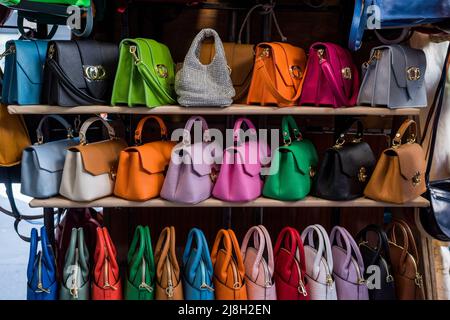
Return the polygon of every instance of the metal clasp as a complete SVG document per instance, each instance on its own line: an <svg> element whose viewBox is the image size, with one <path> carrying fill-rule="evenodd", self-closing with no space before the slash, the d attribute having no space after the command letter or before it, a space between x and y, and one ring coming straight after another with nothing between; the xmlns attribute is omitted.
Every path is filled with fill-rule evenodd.
<svg viewBox="0 0 450 320"><path fill-rule="evenodd" d="M137 55L137 46L130 46L129 52L130 52L135 62L135 64L138 64L140 61L139 57Z"/></svg>
<svg viewBox="0 0 450 320"><path fill-rule="evenodd" d="M417 67L409 67L406 72L407 72L408 80L411 81L418 81L421 77L421 72L419 68Z"/></svg>

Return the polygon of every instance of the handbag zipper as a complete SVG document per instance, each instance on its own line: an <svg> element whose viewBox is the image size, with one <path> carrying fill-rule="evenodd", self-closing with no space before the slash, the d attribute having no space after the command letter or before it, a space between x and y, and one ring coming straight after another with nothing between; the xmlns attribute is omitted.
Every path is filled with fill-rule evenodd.
<svg viewBox="0 0 450 320"><path fill-rule="evenodd" d="M306 297L308 294L302 278L302 274L301 269L297 260L296 258L294 261L298 271L299 279L299 284L297 288L298 292L304 296Z"/></svg>
<svg viewBox="0 0 450 320"><path fill-rule="evenodd" d="M141 267L141 282L139 286L139 289L144 289L151 293L153 292L153 287L147 284L146 281L146 263L144 258L142 258Z"/></svg>
<svg viewBox="0 0 450 320"><path fill-rule="evenodd" d="M172 278L172 270L169 259L166 259L166 263L168 274L168 286L166 289L166 294L169 300L172 300L173 298L174 292L174 288Z"/></svg>
<svg viewBox="0 0 450 320"><path fill-rule="evenodd" d="M325 264L324 262L326 273L326 284L331 291L333 288L334 280L331 273L327 263L325 259Z"/></svg>
<svg viewBox="0 0 450 320"><path fill-rule="evenodd" d="M106 253L104 267L104 282L103 289L108 289L117 290L117 288L109 283L109 255L106 246L106 244L104 244L104 249Z"/></svg>
<svg viewBox="0 0 450 320"><path fill-rule="evenodd" d="M71 296L75 299L78 299L78 280L77 282L79 267L79 252L77 247L75 250L75 261L72 280L70 291Z"/></svg>
<svg viewBox="0 0 450 320"><path fill-rule="evenodd" d="M389 283L394 281L394 279L391 273L390 272L389 267L386 261L383 257L380 257L380 259L385 267L387 275L386 278L386 283Z"/></svg>
<svg viewBox="0 0 450 320"><path fill-rule="evenodd" d="M37 290L34 291L37 293L45 293L50 294L50 289L46 289L43 287L42 278L42 253L40 250L38 253L38 281Z"/></svg>
<svg viewBox="0 0 450 320"><path fill-rule="evenodd" d="M200 287L200 289L206 289L211 292L214 292L214 288L213 288L206 283L206 269L203 260L202 261L201 259L200 264L202 279L202 283Z"/></svg>
<svg viewBox="0 0 450 320"><path fill-rule="evenodd" d="M235 289L237 289L241 288L240 280L236 266L236 263L233 257L232 259L231 266L233 274L234 281L233 288Z"/></svg>

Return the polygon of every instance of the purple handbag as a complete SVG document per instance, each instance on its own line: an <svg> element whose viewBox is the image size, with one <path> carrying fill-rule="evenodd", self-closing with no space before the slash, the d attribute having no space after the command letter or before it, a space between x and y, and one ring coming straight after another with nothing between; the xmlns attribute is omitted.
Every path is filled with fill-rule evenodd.
<svg viewBox="0 0 450 320"><path fill-rule="evenodd" d="M189 204L196 204L209 198L214 184L215 174L215 157L214 159L215 142L210 142L207 122L203 117L197 116L193 116L187 122L184 129L183 141L175 146L173 149L170 163L160 195L163 198L170 201ZM202 125L203 141L191 143L192 139L190 133L192 128L198 120Z"/></svg>
<svg viewBox="0 0 450 320"><path fill-rule="evenodd" d="M368 288L364 279L364 263L358 246L348 231L344 228L336 226L333 229L330 236L330 241L332 245L332 253L334 264L333 275L335 280L338 300L369 300Z"/></svg>

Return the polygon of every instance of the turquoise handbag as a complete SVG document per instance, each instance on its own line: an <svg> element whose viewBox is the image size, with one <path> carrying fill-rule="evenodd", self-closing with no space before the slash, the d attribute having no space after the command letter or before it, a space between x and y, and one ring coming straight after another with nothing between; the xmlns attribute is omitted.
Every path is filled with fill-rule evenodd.
<svg viewBox="0 0 450 320"><path fill-rule="evenodd" d="M15 40L6 42L6 50L2 56L6 56L4 74L2 94L2 102L6 104L11 104L28 105L40 103L41 92L43 81L43 69L46 59L47 46L48 42L44 40Z"/></svg>

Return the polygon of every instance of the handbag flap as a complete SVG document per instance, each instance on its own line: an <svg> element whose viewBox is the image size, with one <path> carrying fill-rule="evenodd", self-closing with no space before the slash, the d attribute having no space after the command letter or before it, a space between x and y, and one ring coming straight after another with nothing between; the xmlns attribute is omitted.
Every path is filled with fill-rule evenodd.
<svg viewBox="0 0 450 320"><path fill-rule="evenodd" d="M67 148L80 144L78 138L73 139L67 139L49 142L41 145L37 145L31 146L23 151L26 152L34 153L35 155L36 166L41 169L50 172L55 172L63 170Z"/></svg>
<svg viewBox="0 0 450 320"><path fill-rule="evenodd" d="M386 150L384 154L391 155L395 155L398 157L401 174L405 179L409 180L413 178L417 173L424 174L426 169L426 163L424 151L420 145L416 143L406 143L395 149L393 148Z"/></svg>
<svg viewBox="0 0 450 320"><path fill-rule="evenodd" d="M309 174L310 166L315 164L311 163L313 162L311 158L306 151L304 145L300 143L292 143L291 145L287 146L283 146L279 148L280 156L284 153L288 153L292 154L295 163L298 169L303 175L308 174ZM316 162L317 164L317 160L316 158Z"/></svg>
<svg viewBox="0 0 450 320"><path fill-rule="evenodd" d="M358 176L360 167L363 167L371 170L375 165L376 160L374 155L369 145L365 142L361 142L357 143L353 143L345 144L342 148L338 149L334 148L330 148L327 152L334 152L338 155L342 173L350 177L354 177Z"/></svg>
<svg viewBox="0 0 450 320"><path fill-rule="evenodd" d="M17 41L11 41L7 43L7 48L13 44L16 48L16 64L23 72L31 83L36 84L41 84L43 80L43 74L42 69L45 62L46 56L47 46L48 42L40 40L31 41L19 40Z"/></svg>
<svg viewBox="0 0 450 320"><path fill-rule="evenodd" d="M179 148L175 147L173 153L172 157L178 157L177 162L180 163L180 162L186 165L192 165L192 169L197 175L202 176L208 175L211 173L211 169L214 164L215 159L213 154L211 154L211 158L209 159L206 158L205 149L208 147L214 147L209 143L201 142L197 142L188 146L181 144ZM213 152L216 148L211 148Z"/></svg>
<svg viewBox="0 0 450 320"><path fill-rule="evenodd" d="M306 55L303 49L293 46L289 44L285 43L273 42L275 43L264 43L264 45L269 46L272 50L273 54L272 55L273 62L279 74L283 80L286 86L294 87L299 84L300 79L294 79L291 74L290 69L292 66L296 66L300 67L302 75L305 73L306 63Z"/></svg>
<svg viewBox="0 0 450 320"><path fill-rule="evenodd" d="M142 168L149 174L152 174L164 172L165 169L169 163L172 150L176 142L168 141L155 141L140 146L134 147L130 147L124 150L124 152L138 152Z"/></svg>
<svg viewBox="0 0 450 320"><path fill-rule="evenodd" d="M107 140L95 143L77 146L69 149L69 151L81 153L84 169L90 174L96 176L103 174L109 173L112 171L116 171L116 168L120 152L128 146L125 141L121 139L115 139L113 140Z"/></svg>
<svg viewBox="0 0 450 320"><path fill-rule="evenodd" d="M259 152L256 151L258 147L258 143L250 141L239 146L227 148L225 151L228 155L224 161L226 163L233 165L241 165L243 168L245 173L250 176L255 176L260 174L261 170L261 164Z"/></svg>

